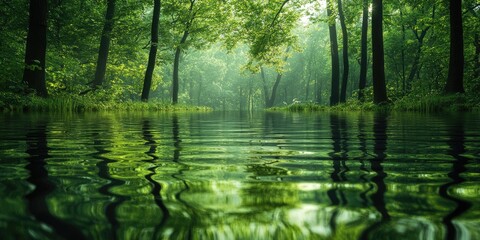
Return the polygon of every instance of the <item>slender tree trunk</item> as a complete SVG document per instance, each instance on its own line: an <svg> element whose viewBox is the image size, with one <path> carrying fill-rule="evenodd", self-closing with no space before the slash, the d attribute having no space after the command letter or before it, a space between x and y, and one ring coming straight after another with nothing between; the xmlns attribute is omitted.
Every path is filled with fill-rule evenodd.
<svg viewBox="0 0 480 240"><path fill-rule="evenodd" d="M338 104L339 100L339 65L338 46L336 28L335 21L331 21L332 15L332 4L330 0L326 0L327 4L327 14L329 25L330 44L332 69L331 88L330 105L333 106Z"/></svg>
<svg viewBox="0 0 480 240"><path fill-rule="evenodd" d="M276 94L278 87L282 77L282 74L278 72L276 80L272 89L271 95L267 103L267 108L273 107L274 103L275 105ZM287 48L286 52L287 56L285 56L284 61L286 62L288 58L288 52L290 51L290 47L287 47Z"/></svg>
<svg viewBox="0 0 480 240"><path fill-rule="evenodd" d="M46 88L45 71L45 60L47 41L46 35L47 29L47 16L48 12L47 7L47 0L30 0L29 13L29 26L26 45L25 61L25 65L23 77L23 81L27 83L28 87L36 91L37 96L47 97L48 93Z"/></svg>
<svg viewBox="0 0 480 240"><path fill-rule="evenodd" d="M404 10L400 9L400 15L402 23L402 44L401 53L402 71L402 76L401 74L402 80L402 94L405 95L407 91L406 76L406 69L405 54L405 50L406 32L405 25L403 22L403 11Z"/></svg>
<svg viewBox="0 0 480 240"><path fill-rule="evenodd" d="M359 93L358 97L360 101L364 101L364 90L366 86L367 72L367 55L368 47L367 49L368 21L368 9L369 3L368 5L368 0L363 0L363 16L362 20L361 39L361 51L360 68L359 89Z"/></svg>
<svg viewBox="0 0 480 240"><path fill-rule="evenodd" d="M480 34L476 33L475 36L474 43L476 51L475 50L474 61L475 66L474 73L474 78L479 78L480 76Z"/></svg>
<svg viewBox="0 0 480 240"><path fill-rule="evenodd" d="M275 103L276 95L277 90L282 77L282 74L278 73L277 76L276 80L272 89L271 95L269 100L268 101L267 108L273 107L274 103Z"/></svg>
<svg viewBox="0 0 480 240"><path fill-rule="evenodd" d="M310 66L308 69L308 76L306 80L305 89L305 101L308 101L310 94L310 81L312 74L311 70L310 72ZM310 65L309 63L308 65Z"/></svg>
<svg viewBox="0 0 480 240"><path fill-rule="evenodd" d="M262 80L263 84L263 91L265 102L265 107L267 107L269 100L269 96L267 84L265 75L264 68L262 67L260 67Z"/></svg>
<svg viewBox="0 0 480 240"><path fill-rule="evenodd" d="M348 47L348 35L346 26L345 21L344 12L343 14L342 0L338 0L338 8L341 27L343 40L343 69L342 82L340 94L340 102L342 103L346 102L346 98L347 86L349 74L349 68Z"/></svg>
<svg viewBox="0 0 480 240"><path fill-rule="evenodd" d="M142 93L141 98L142 101L148 101L149 95L152 83L152 77L155 66L155 63L158 45L158 29L160 13L161 5L161 0L154 0L154 7L152 19L151 34L151 39L149 56L148 63L145 75Z"/></svg>
<svg viewBox="0 0 480 240"><path fill-rule="evenodd" d="M240 86L239 91L239 99L238 97L239 105L239 110L242 111L243 111L243 90Z"/></svg>
<svg viewBox="0 0 480 240"><path fill-rule="evenodd" d="M184 31L182 38L179 45L177 46L175 54L174 62L173 75L172 94L172 102L173 104L177 104L178 102L179 82L178 74L179 70L179 64L181 53L181 48L184 43L185 43L189 33L188 29L187 31Z"/></svg>
<svg viewBox="0 0 480 240"><path fill-rule="evenodd" d="M388 101L386 90L385 76L384 63L384 57L383 34L383 5L382 0L373 0L372 11L372 49L373 55L372 62L373 87L374 93L374 103L377 104L383 103Z"/></svg>
<svg viewBox="0 0 480 240"><path fill-rule="evenodd" d="M423 44L424 38L430 27L424 28L420 34L420 36L414 28L413 32L416 37L418 42L416 55L412 64L412 67L406 82L407 82L407 91L410 91L412 82L415 76L419 71L419 66L420 60Z"/></svg>
<svg viewBox="0 0 480 240"><path fill-rule="evenodd" d="M203 82L201 81L199 81L199 85L197 91L197 105L199 105L200 107L201 103L201 95L203 86Z"/></svg>
<svg viewBox="0 0 480 240"><path fill-rule="evenodd" d="M462 14L462 1L458 0L449 0L450 4L449 8L450 12L450 58L448 76L446 85L445 89L446 93L460 93L464 92L463 80L464 66L464 46L463 37Z"/></svg>
<svg viewBox="0 0 480 240"><path fill-rule="evenodd" d="M92 88L95 89L103 84L105 78L106 68L111 37L111 33L113 29L114 23L115 0L107 0L107 8L104 25L102 32L101 40L100 45L96 69L95 76L94 80L92 84Z"/></svg>

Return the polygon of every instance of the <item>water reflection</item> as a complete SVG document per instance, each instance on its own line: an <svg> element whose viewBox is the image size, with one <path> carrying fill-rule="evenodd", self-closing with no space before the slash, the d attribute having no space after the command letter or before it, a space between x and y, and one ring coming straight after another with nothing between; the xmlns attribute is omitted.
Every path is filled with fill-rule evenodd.
<svg viewBox="0 0 480 240"><path fill-rule="evenodd" d="M367 148L367 135L365 119L365 114L358 114L358 143L359 141L358 147L361 154L354 159L359 161L360 165L359 169L362 171L360 178L362 182L368 185L366 189L360 193L360 198L362 201L362 205L366 208L369 204L369 202L367 194L374 189L374 185L370 183L370 181L368 178L370 172L367 168L365 162L368 157Z"/></svg>
<svg viewBox="0 0 480 240"><path fill-rule="evenodd" d="M34 190L25 196L28 203L28 210L35 218L35 219L44 223L53 228L54 231L63 238L68 239L74 238L79 239L84 239L83 233L75 226L63 221L59 218L51 214L49 210L49 205L47 201L47 196L53 193L56 188L55 184L49 180L49 173L46 167L49 157L49 152L47 136L47 120L41 120L28 130L26 137L27 148L26 153L30 156L27 158L28 162L26 169L31 173L27 181L34 185Z"/></svg>
<svg viewBox="0 0 480 240"><path fill-rule="evenodd" d="M157 144L152 133L152 129L150 120L143 120L142 125L142 131L143 137L145 141L145 145L149 146L149 150L145 153L152 159L144 161L150 164L148 168L149 173L144 176L152 186L151 190L155 203L162 211L162 215L159 224L155 227L153 235L155 238L159 238L158 233L161 228L165 226L170 214L168 209L165 205L162 198L161 193L162 188L161 184L154 180L153 177L157 174L157 170L159 163L159 158L156 154L157 150Z"/></svg>
<svg viewBox="0 0 480 240"><path fill-rule="evenodd" d="M375 157L370 160L371 169L376 175L371 178L371 182L376 185L376 192L370 195L370 199L373 206L381 214L381 219L367 228L367 229L362 232L361 239L369 239L374 234L375 230L379 229L381 226L390 220L390 216L386 207L385 194L387 190L387 187L385 183L385 179L387 176L382 165L386 157L387 143L387 123L388 115L381 113L375 113L373 121L374 152ZM379 238L382 236L377 236L374 238Z"/></svg>
<svg viewBox="0 0 480 240"><path fill-rule="evenodd" d="M174 230L173 235L170 235L169 238L175 238L192 239L193 235L193 227L195 223L196 219L198 213L188 200L185 200L182 195L187 194L190 189L190 185L185 178L185 172L189 170L189 166L186 164L180 161L180 156L182 148L181 144L182 140L180 136L180 129L179 118L177 114L173 114L171 117L172 139L173 145L173 157L172 161L177 164L179 168L178 172L172 175L173 178L179 181L181 185L179 190L174 194L175 200L182 204L182 211L176 214L183 215L182 227L180 229L177 224L177 226L173 226Z"/></svg>
<svg viewBox="0 0 480 240"><path fill-rule="evenodd" d="M238 114L145 114L75 116L69 119L49 117L27 128L10 119L7 126L0 124L0 227L8 237L23 231L20 238L28 239L33 231L39 239L67 238L62 229L75 228L90 239L390 239L424 239L461 238L480 239L480 184L478 154L480 147L480 117L473 115L466 119L459 117L449 120L442 116L335 113L305 114L273 113L252 115L239 119ZM23 222L21 229L12 230L8 227ZM28 118L18 122L33 122ZM9 211L14 208L23 210Z"/></svg>
<svg viewBox="0 0 480 240"><path fill-rule="evenodd" d="M98 190L101 194L107 196L108 200L105 209L105 215L110 225L110 230L104 237L111 239L119 239L118 232L120 225L119 219L117 215L117 211L120 205L129 198L113 191L112 190L116 187L121 186L125 184L125 181L116 178L112 176L112 170L109 165L117 161L108 158L105 155L112 152L107 149L112 144L105 138L109 137L104 133L108 133L108 129L102 129L100 125L94 127L92 133L93 147L96 152L92 154L92 157L100 161L96 165L98 169L98 176L103 179L108 181L108 183L101 186Z"/></svg>
<svg viewBox="0 0 480 240"><path fill-rule="evenodd" d="M330 119L331 135L333 143L332 142L333 151L329 153L330 158L331 156L332 162L333 170L330 175L331 178L334 183L333 187L328 190L327 194L331 202L331 206L347 205L348 203L343 191L337 184L341 182L348 181L345 174L349 170L346 166L346 162L348 149L346 149L346 120L342 117L336 114L331 114ZM338 207L336 207L333 212L330 221L330 227L332 232L336 232L336 219L339 212Z"/></svg>
<svg viewBox="0 0 480 240"><path fill-rule="evenodd" d="M463 200L451 194L450 191L465 181L461 174L467 171L466 165L469 163L469 159L461 155L466 153L465 144L465 133L463 125L463 121L461 116L456 116L448 118L447 127L448 138L447 143L449 147L448 154L453 157L451 171L447 174L451 181L439 187L439 192L440 196L456 204L454 210L444 217L442 221L446 227L446 239L462 239L467 237L465 232L461 231L461 227L455 224L454 219L460 216L471 208L472 204L468 201Z"/></svg>

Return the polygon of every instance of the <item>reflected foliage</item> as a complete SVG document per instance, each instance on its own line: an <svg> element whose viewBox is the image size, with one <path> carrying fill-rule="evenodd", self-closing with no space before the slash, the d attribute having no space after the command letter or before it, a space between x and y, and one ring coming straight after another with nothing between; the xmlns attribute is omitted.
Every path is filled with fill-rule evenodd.
<svg viewBox="0 0 480 240"><path fill-rule="evenodd" d="M100 114L66 115L14 114L1 116L0 139L0 227L2 239L60 239L83 236L87 239L377 239L410 239L479 238L480 212L479 191L480 119L474 113L453 116L402 114L360 113L308 114L279 113L227 114L214 112L198 114Z"/></svg>

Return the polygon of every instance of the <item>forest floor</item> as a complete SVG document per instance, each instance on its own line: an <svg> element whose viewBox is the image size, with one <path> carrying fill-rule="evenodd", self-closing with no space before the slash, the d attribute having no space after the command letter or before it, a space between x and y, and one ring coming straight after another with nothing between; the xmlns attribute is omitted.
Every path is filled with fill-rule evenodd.
<svg viewBox="0 0 480 240"><path fill-rule="evenodd" d="M450 111L454 112L469 111L480 111L480 97L476 96L473 94L455 94L453 95L440 95L418 96L406 96L398 100L383 104L377 105L370 101L362 102L356 99L350 98L346 103L342 103L335 106L320 105L315 103L305 103L297 102L281 107L273 107L268 110L275 111L310 112L317 111L400 111L425 112L439 112Z"/></svg>
<svg viewBox="0 0 480 240"><path fill-rule="evenodd" d="M148 102L129 100L124 101L108 99L104 99L94 96L63 95L53 96L46 98L37 97L32 95L27 96L23 96L4 92L0 92L0 112L27 112L31 111L36 112L85 112L108 111L125 111L166 112L197 111L211 111L211 108L202 106L193 106L182 104L170 104L172 103L156 100L152 100Z"/></svg>

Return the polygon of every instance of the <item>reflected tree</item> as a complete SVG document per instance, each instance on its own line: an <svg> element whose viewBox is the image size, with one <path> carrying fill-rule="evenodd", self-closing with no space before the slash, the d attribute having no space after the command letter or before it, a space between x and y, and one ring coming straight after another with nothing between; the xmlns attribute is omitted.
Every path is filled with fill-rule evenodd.
<svg viewBox="0 0 480 240"><path fill-rule="evenodd" d="M75 226L66 222L51 214L49 210L49 205L47 201L47 196L55 191L56 187L54 183L49 180L49 174L46 167L49 156L49 151L47 137L47 122L39 122L37 125L29 130L26 137L27 150L26 152L29 156L27 159L28 163L26 167L30 174L29 178L26 180L29 182L35 187L33 191L26 195L29 212L34 216L36 220L40 221L53 228L55 232L65 239L85 239L84 234Z"/></svg>
<svg viewBox="0 0 480 240"><path fill-rule="evenodd" d="M120 205L127 200L127 197L113 192L110 190L116 187L124 185L125 181L115 178L111 175L110 170L109 164L116 162L104 156L106 154L110 153L111 151L106 149L106 146L110 144L103 139L101 134L100 129L104 129L99 127L93 134L93 146L96 152L94 152L91 156L100 161L95 165L98 169L98 175L99 177L108 181L108 183L104 185L99 188L99 192L104 195L110 197L112 200L106 205L105 210L105 215L109 222L111 226L111 232L108 238L113 239L118 239L118 231L120 224L117 218L117 210Z"/></svg>
<svg viewBox="0 0 480 240"><path fill-rule="evenodd" d="M387 187L385 183L385 179L387 175L382 165L386 157L385 153L387 148L387 115L383 113L376 112L374 116L373 132L374 136L374 148L375 158L370 160L371 170L377 174L370 179L376 186L377 191L370 196L370 200L375 208L381 215L381 219L377 223L373 224L363 231L361 235L361 239L369 239L369 235L378 228L384 223L390 220L390 215L386 207L385 196L386 191L387 193Z"/></svg>
<svg viewBox="0 0 480 240"><path fill-rule="evenodd" d="M177 173L172 175L172 177L180 181L184 186L184 188L175 194L175 198L185 207L187 212L184 211L183 214L187 214L189 218L195 218L191 216L193 216L196 212L193 206L192 206L186 201L182 198L182 194L189 191L190 187L187 181L182 178L183 172L189 168L186 164L180 162L181 144L182 141L180 137L180 128L178 116L177 114L173 114L171 118L172 124L172 139L174 148L173 153L173 162L183 165ZM186 233L183 233L187 239L192 239L193 237L192 227L194 223L192 219L187 223L183 223L189 226L182 229L188 229Z"/></svg>
<svg viewBox="0 0 480 240"><path fill-rule="evenodd" d="M447 153L454 158L451 170L448 175L451 181L439 187L439 192L440 196L455 203L456 205L455 209L445 216L442 220L446 228L446 239L461 239L462 237L459 233L459 229L454 225L453 220L461 215L471 208L472 203L462 199L452 196L449 192L456 186L466 181L461 176L461 174L467 171L466 166L470 160L466 157L462 156L466 151L465 146L465 133L463 125L463 119L456 116L447 124L448 128L447 131L449 136L447 143L450 148Z"/></svg>
<svg viewBox="0 0 480 240"><path fill-rule="evenodd" d="M157 174L156 169L158 168L157 163L158 165L158 156L156 155L157 149L157 144L151 131L151 124L149 120L144 120L142 124L142 131L143 137L145 141L145 145L149 146L149 150L145 153L152 159L145 161L152 164L152 166L148 168L149 174L145 175L145 177L149 182L152 186L151 194L153 195L155 203L161 210L163 214L162 215L160 222L157 226L157 230L165 225L170 215L169 211L163 202L161 194L162 187L161 184L154 180L153 176Z"/></svg>
<svg viewBox="0 0 480 240"><path fill-rule="evenodd" d="M360 170L364 172L365 173L360 176L360 178L364 183L368 183L369 184L369 188L364 191L360 193L360 197L362 200L363 204L366 208L369 204L367 193L374 189L374 187L367 178L370 172L367 168L364 160L368 156L367 149L366 133L365 126L366 128L365 120L365 116L361 115L359 115L358 124L358 132L359 150L360 150L362 154L358 159L360 163Z"/></svg>
<svg viewBox="0 0 480 240"><path fill-rule="evenodd" d="M348 170L345 163L346 157L343 147L345 147L343 140L346 123L344 118L339 116L335 114L331 114L330 119L331 135L333 143L333 151L328 154L332 160L333 170L330 175L331 178L334 184L332 188L327 191L327 194L333 206L346 205L347 201L343 191L337 187L337 184L341 182L347 181L345 174ZM330 227L334 233L336 229L336 220L338 213L338 209L335 209L331 217L330 222Z"/></svg>

